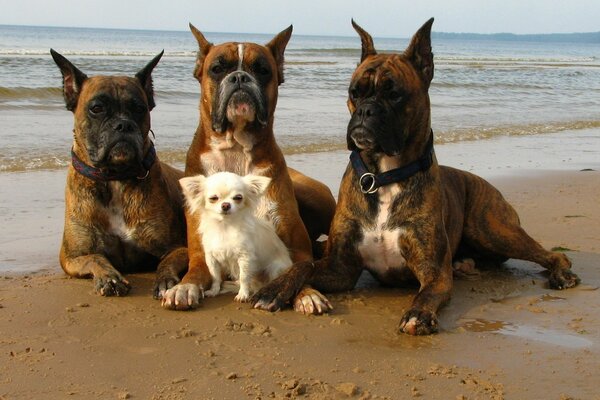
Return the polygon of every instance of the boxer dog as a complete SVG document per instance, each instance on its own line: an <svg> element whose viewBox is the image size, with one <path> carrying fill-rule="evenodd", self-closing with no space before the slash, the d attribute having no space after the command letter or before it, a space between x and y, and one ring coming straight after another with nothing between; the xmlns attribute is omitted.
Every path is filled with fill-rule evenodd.
<svg viewBox="0 0 600 400"><path fill-rule="evenodd" d="M190 24L190 28L199 45L194 75L201 85L200 122L187 155L185 176L203 175L209 176L217 172L231 172L242 176L250 174L268 177L272 181L257 207L257 215L274 225L276 233L287 248L293 262L313 261L312 242L322 234L327 234L335 208L335 201L329 189L323 184L287 168L283 155L274 138L273 124L279 86L284 80L283 68L284 51L292 32L291 26L278 34L265 46L252 43L226 43L214 45L206 40L202 33ZM206 262L199 226L199 214L186 211L189 269L182 282L163 294L163 307L171 309L188 309L198 306L203 290L211 287L211 277ZM314 289L306 288L296 296L295 309L302 312L319 313L329 309L329 302Z"/></svg>
<svg viewBox="0 0 600 400"><path fill-rule="evenodd" d="M130 289L130 285L122 273L159 268L156 287L171 287L179 280L178 275L187 265L187 253L185 249L185 222L183 214L183 198L178 182L183 173L158 161L152 140L149 138L150 126L150 112L155 106L151 73L163 55L162 51L133 77L115 76L96 76L89 78L62 55L51 49L51 54L63 75L63 92L66 108L74 113L74 140L72 150L72 162L68 169L66 190L64 235L60 252L60 264L68 275L80 278L93 277L96 292L104 296L124 296Z"/></svg>
<svg viewBox="0 0 600 400"><path fill-rule="evenodd" d="M425 335L437 331L438 326L436 313L441 305L449 299L453 275L453 262L480 260L504 261L509 258L525 259L540 264L548 270L550 287L558 290L576 286L580 279L570 270L572 264L564 254L546 251L521 228L517 214L497 190L483 179L467 172L438 165L434 152L428 91L434 72L433 56L431 48L431 19L414 35L408 48L402 54L377 54L370 35L352 21L362 41L361 62L353 74L349 89L348 105L351 115L347 131L347 144L352 153L341 184L337 206L326 249L326 257L313 264L309 262L295 264L290 270L257 293L252 300L257 308L273 310L281 308L305 282L326 293L353 289L364 268L384 284L396 286L415 279L420 283L420 290L400 320L398 331L414 335Z"/></svg>

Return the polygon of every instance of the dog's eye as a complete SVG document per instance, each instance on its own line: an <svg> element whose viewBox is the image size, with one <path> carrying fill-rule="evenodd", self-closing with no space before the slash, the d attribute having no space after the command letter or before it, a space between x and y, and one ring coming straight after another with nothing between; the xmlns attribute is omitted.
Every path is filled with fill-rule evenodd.
<svg viewBox="0 0 600 400"><path fill-rule="evenodd" d="M238 194L233 197L234 202L235 201L238 202L243 200L243 196L240 194Z"/></svg>
<svg viewBox="0 0 600 400"><path fill-rule="evenodd" d="M145 113L147 111L147 107L140 105L138 105L133 108L134 113L139 114Z"/></svg>
<svg viewBox="0 0 600 400"><path fill-rule="evenodd" d="M388 92L388 98L392 101L396 101L396 102L402 99L403 95L403 93L397 90L392 90Z"/></svg>
<svg viewBox="0 0 600 400"><path fill-rule="evenodd" d="M208 200L210 201L208 202L214 203L218 201L219 199L219 197L215 195L211 196L210 196Z"/></svg>
<svg viewBox="0 0 600 400"><path fill-rule="evenodd" d="M210 69L212 74L218 75L224 72L224 68L223 66L219 64L214 64Z"/></svg>
<svg viewBox="0 0 600 400"><path fill-rule="evenodd" d="M263 76L270 75L271 71L269 67L266 65L262 63L258 62L253 65L252 68L256 74L263 75Z"/></svg>
<svg viewBox="0 0 600 400"><path fill-rule="evenodd" d="M93 114L99 114L104 112L104 106L100 104L95 104L90 106L89 111Z"/></svg>

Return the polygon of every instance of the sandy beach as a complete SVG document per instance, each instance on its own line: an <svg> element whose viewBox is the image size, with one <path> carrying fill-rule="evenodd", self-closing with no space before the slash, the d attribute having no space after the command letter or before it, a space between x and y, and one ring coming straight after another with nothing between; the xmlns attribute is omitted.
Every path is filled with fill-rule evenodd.
<svg viewBox="0 0 600 400"><path fill-rule="evenodd" d="M600 206L600 166L597 151L582 152L568 133L545 136L545 148L534 151L528 146L541 140L529 137L507 138L442 145L435 149L441 163L474 171L494 183L519 212L524 227L547 248L560 248L566 251L583 283L577 288L559 292L548 289L546 276L539 265L511 260L499 269L483 270L478 280L456 279L451 302L440 313L441 333L431 337L411 337L394 333L396 325L417 289L382 289L365 274L355 291L329 296L335 308L329 315L307 317L288 310L272 314L234 303L232 294L206 300L198 310L187 312L166 311L150 296L153 274L128 275L133 288L126 298L103 298L93 293L91 281L66 278L58 266L57 255L62 233L64 170L0 174L3 234L0 246L0 399L93 399L264 399L269 398L356 399L600 399L597 382L600 354L600 295ZM347 159L346 151L288 156L289 164L327 183L335 194ZM597 143L599 131L579 132L590 143Z"/></svg>

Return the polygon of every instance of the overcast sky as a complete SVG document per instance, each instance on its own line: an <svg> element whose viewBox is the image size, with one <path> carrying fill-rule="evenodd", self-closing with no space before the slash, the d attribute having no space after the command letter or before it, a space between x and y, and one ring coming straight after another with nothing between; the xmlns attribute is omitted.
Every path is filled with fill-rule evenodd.
<svg viewBox="0 0 600 400"><path fill-rule="evenodd" d="M427 18L435 17L434 31L443 32L495 33L508 32L520 34L537 33L600 32L600 0L581 0L563 1L541 0L349 0L307 0L297 1L275 0L209 0L96 0L0 0L0 24L173 30L186 31L188 22L207 32L277 33L291 23L296 34L354 36L349 19L354 18L374 36L385 37L409 37Z"/></svg>

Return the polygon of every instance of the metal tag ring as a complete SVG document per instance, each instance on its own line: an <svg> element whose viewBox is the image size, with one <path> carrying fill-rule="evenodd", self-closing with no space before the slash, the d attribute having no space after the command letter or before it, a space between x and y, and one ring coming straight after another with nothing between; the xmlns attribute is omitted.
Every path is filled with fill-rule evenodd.
<svg viewBox="0 0 600 400"><path fill-rule="evenodd" d="M372 173L366 172L368 173L363 174L359 179L359 185L362 193L367 194L373 194L377 192L378 191L378 187L376 187L376 182L375 175ZM365 179L370 179L370 184L368 180L365 183Z"/></svg>

